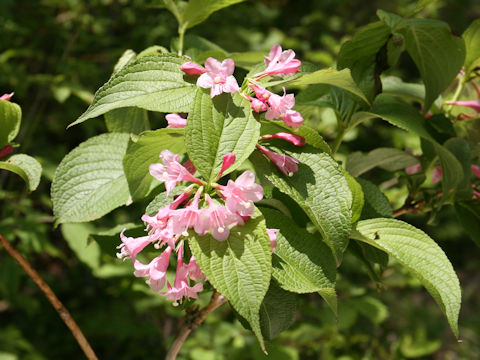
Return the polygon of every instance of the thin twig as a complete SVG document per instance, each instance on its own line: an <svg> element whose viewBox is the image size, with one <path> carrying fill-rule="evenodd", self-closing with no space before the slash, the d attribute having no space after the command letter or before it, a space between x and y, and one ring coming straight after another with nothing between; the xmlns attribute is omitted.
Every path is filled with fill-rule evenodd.
<svg viewBox="0 0 480 360"><path fill-rule="evenodd" d="M186 315L184 324L180 330L178 335L169 350L166 356L165 360L175 360L183 344L191 332L197 327L202 324L205 319L209 314L222 305L228 301L225 297L216 291L215 290L209 304L203 309Z"/></svg>
<svg viewBox="0 0 480 360"><path fill-rule="evenodd" d="M6 250L31 278L44 294L55 309L61 318L70 330L80 346L88 360L99 360L79 327L68 311L62 303L56 296L52 290L25 258L0 234L0 243Z"/></svg>
<svg viewBox="0 0 480 360"><path fill-rule="evenodd" d="M408 202L405 203L405 205L398 209L393 213L394 218L396 218L407 213L421 213L425 211L426 210L422 207L426 204L424 200L411 204Z"/></svg>

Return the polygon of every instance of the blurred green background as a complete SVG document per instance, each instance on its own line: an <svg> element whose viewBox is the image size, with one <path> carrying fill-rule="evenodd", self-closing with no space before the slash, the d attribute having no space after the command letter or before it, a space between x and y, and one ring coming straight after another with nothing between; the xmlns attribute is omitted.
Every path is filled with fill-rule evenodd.
<svg viewBox="0 0 480 360"><path fill-rule="evenodd" d="M66 126L77 118L92 100L94 91L107 81L118 58L127 48L138 52L149 46L160 45L168 48L176 35L176 22L173 16L160 6L161 1L135 0L0 0L0 94L15 91L13 101L21 105L23 112L22 126L16 151L33 155L43 164L44 171L39 190L29 195L17 176L0 170L0 230L34 265L71 312L101 359L162 359L173 339L182 313L163 298L151 292L143 280L132 277L131 265L115 259L115 246L120 242L107 231L120 223L133 222L139 225L145 204L139 203L117 210L92 224L70 224L54 229L49 192L54 169L68 152L87 138L107 131L103 119L93 119L66 131ZM440 310L419 283L393 261L384 273L382 287L372 282L355 257L347 252L338 280L339 316L338 321L318 295L298 296L296 322L268 346L269 356L263 355L255 339L238 321L228 305L212 314L204 325L194 331L182 349L180 358L197 360L220 359L474 359L480 355L480 250L462 231L451 208L446 206L439 214L434 225L427 225L428 215L410 215L403 218L430 234L446 252L459 276L463 292L463 304L460 319L460 344L456 340ZM333 66L341 44L352 36L359 27L376 20L376 9L404 14L416 6L413 0L374 1L346 0L262 0L245 2L215 13L204 23L190 30L187 34L202 36L228 51L268 51L275 42L295 50L299 58L327 67ZM83 359L80 349L42 293L5 252L0 250L0 359ZM347 138L343 150L370 150L379 146L418 145L418 139L384 123L377 122L360 128ZM419 16L445 20L458 35L480 14L480 2L476 0L440 0L427 6ZM419 76L406 55L395 72L406 80L417 81ZM331 140L335 129L328 116L320 112L314 116L322 135ZM398 206L403 202L401 189L392 189L386 194ZM162 115L151 114L152 128L165 125ZM209 293L202 295L201 304L208 302ZM85 247L93 237L96 241Z"/></svg>

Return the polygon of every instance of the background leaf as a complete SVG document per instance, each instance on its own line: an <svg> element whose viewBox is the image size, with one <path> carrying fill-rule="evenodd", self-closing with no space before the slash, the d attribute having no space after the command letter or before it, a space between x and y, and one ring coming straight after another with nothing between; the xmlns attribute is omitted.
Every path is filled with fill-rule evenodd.
<svg viewBox="0 0 480 360"><path fill-rule="evenodd" d="M20 106L16 104L9 101L4 100L0 100L0 150L5 145L12 141L18 134L20 127L22 114Z"/></svg>
<svg viewBox="0 0 480 360"><path fill-rule="evenodd" d="M466 48L466 54L464 66L467 74L472 71L475 67L480 66L480 43L478 40L480 37L480 19L476 19L478 20L473 21L470 25L465 31L462 36L465 42Z"/></svg>
<svg viewBox="0 0 480 360"><path fill-rule="evenodd" d="M182 18L182 25L186 29L190 28L206 20L212 13L217 11L221 9L244 1L245 0L189 0L187 5L183 13Z"/></svg>
<svg viewBox="0 0 480 360"><path fill-rule="evenodd" d="M84 222L97 219L114 209L127 203L129 199L128 185L123 171L122 160L126 150L129 138L129 134L108 133L91 138L67 154L59 165L54 176L51 192L55 219L57 223L74 222Z"/></svg>
<svg viewBox="0 0 480 360"><path fill-rule="evenodd" d="M0 161L0 169L8 170L15 173L21 177L25 182L29 190L29 191L33 191L38 187L40 180L42 171L42 167L38 161L34 158L30 156L23 154L17 154L8 158L8 161Z"/></svg>
<svg viewBox="0 0 480 360"><path fill-rule="evenodd" d="M150 129L150 126L148 117L148 113L146 110L135 107L127 107L112 110L104 115L107 128L109 132L128 133L138 134L142 132Z"/></svg>
<svg viewBox="0 0 480 360"><path fill-rule="evenodd" d="M365 202L362 213L362 219L376 218L380 217L387 218L393 218L393 211L391 206L387 198L381 190L376 185L369 181L361 178L356 179L361 186L363 191Z"/></svg>

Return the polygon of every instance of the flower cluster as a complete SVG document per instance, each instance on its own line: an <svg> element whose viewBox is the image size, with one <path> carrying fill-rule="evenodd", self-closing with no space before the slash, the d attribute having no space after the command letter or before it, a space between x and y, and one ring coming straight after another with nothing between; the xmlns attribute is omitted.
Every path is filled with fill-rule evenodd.
<svg viewBox="0 0 480 360"><path fill-rule="evenodd" d="M162 162L150 165L150 174L165 184L167 198L178 182L188 181L192 183L168 205L159 209L154 216L143 215L142 220L146 223L148 235L138 238L130 238L121 233L122 244L117 248L121 251L116 256L125 259L131 259L135 269L134 275L138 277L147 277L147 282L153 291L161 291L166 285L168 290L164 294L176 304L184 298L198 298L197 293L203 290L203 286L200 282L190 287L190 281L198 281L204 276L192 256L188 264L183 263L183 251L184 243L180 237L189 235L188 230L191 229L200 236L210 233L216 240L223 241L228 238L231 228L237 225L243 225L254 213L253 203L263 199L263 188L255 182L255 175L250 171L246 171L235 180L229 180L226 185L212 184L215 194L204 193L204 182L194 176L196 171L192 163L188 161L183 164L179 163L179 155L173 153L168 150L163 150L160 155ZM162 253L148 264L144 264L137 259L137 255L149 244L153 244L156 249L163 249ZM173 286L167 281L166 274L171 254L175 249L177 253L177 266L175 280ZM235 162L235 154L229 153L224 156L222 167L217 178L220 178L224 171ZM220 202L211 198L218 193ZM220 201L224 200L224 206Z"/></svg>

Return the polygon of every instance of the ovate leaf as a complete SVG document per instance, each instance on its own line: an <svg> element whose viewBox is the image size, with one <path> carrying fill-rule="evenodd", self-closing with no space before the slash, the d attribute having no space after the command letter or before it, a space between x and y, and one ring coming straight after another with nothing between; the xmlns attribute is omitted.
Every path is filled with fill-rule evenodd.
<svg viewBox="0 0 480 360"><path fill-rule="evenodd" d="M81 144L64 157L55 173L52 185L52 197L54 217L57 223L76 222L84 222L97 219L114 209L127 203L129 199L128 185L123 171L122 162L127 146L129 138L128 134L109 133L94 137Z"/></svg>
<svg viewBox="0 0 480 360"><path fill-rule="evenodd" d="M8 170L15 173L20 176L24 180L28 187L29 191L34 191L38 186L42 172L42 168L40 164L37 160L30 156L23 154L17 154L12 156L6 161L0 161L0 169Z"/></svg>
<svg viewBox="0 0 480 360"><path fill-rule="evenodd" d="M153 131L148 131L143 133L136 139L130 139L123 162L123 167L133 201L140 199L148 193L154 179L149 172L149 165L161 162L159 156L162 150L169 150L174 153L182 155L185 151L183 129L168 129L164 128Z"/></svg>
<svg viewBox="0 0 480 360"><path fill-rule="evenodd" d="M299 150L292 147L287 150L277 150L295 158L299 161L298 170L292 177L288 177L281 173L273 164L268 168L261 170L265 172L264 176L281 191L293 199L305 212L322 235L323 239L332 250L338 265L341 261L343 252L348 244L348 236L352 222L352 213L353 199L348 183L339 165L327 154L310 146L303 147Z"/></svg>
<svg viewBox="0 0 480 360"><path fill-rule="evenodd" d="M462 38L453 35L449 27L446 23L435 20L414 18L405 20L397 30L404 36L406 49L416 65L424 82L426 89L424 112L426 113L439 94L446 89L459 72L464 62L465 56L465 44Z"/></svg>
<svg viewBox="0 0 480 360"><path fill-rule="evenodd" d="M476 200L469 201L455 202L455 209L458 219L464 230L475 243L480 247L480 203Z"/></svg>
<svg viewBox="0 0 480 360"><path fill-rule="evenodd" d="M365 201L365 205L362 212L362 219L376 218L379 217L389 218L393 217L393 213L392 208L387 198L381 190L374 184L367 180L361 178L357 178L357 180L360 184L363 190Z"/></svg>
<svg viewBox="0 0 480 360"><path fill-rule="evenodd" d="M236 311L248 321L260 344L264 348L263 339L261 330L259 313L262 302L269 287L271 272L271 255L270 242L266 231L265 220L257 209L254 216L242 226L237 226L232 229L227 240L221 242L215 239L209 234L201 237L197 235L190 236L188 242L191 250L197 262L211 284L222 294L227 298Z"/></svg>
<svg viewBox="0 0 480 360"><path fill-rule="evenodd" d="M188 77L179 68L185 62L186 58L168 54L141 57L128 64L110 78L96 93L92 104L76 121L68 126L72 126L91 118L97 117L114 109L134 106L151 111L166 112L189 112L195 91L193 80L187 81Z"/></svg>
<svg viewBox="0 0 480 360"><path fill-rule="evenodd" d="M13 140L17 135L19 131L21 122L21 116L22 114L20 106L16 104L9 101L4 100L0 100L0 149Z"/></svg>
<svg viewBox="0 0 480 360"><path fill-rule="evenodd" d="M386 252L411 271L414 276L418 278L434 298L446 316L453 331L458 337L458 327L457 323L461 299L461 292L457 276L450 262L440 247L424 232L402 221L391 219L376 218L378 219L363 220L358 223L356 231L352 237L358 240L363 241Z"/></svg>
<svg viewBox="0 0 480 360"><path fill-rule="evenodd" d="M217 11L221 9L244 1L245 0L189 0L187 5L183 13L181 26L187 29L192 27L206 20L212 13Z"/></svg>
<svg viewBox="0 0 480 360"><path fill-rule="evenodd" d="M150 129L148 114L146 110L135 107L126 107L112 110L105 114L105 120L107 128L109 132L128 133L138 134L142 132Z"/></svg>
<svg viewBox="0 0 480 360"><path fill-rule="evenodd" d="M185 143L188 154L198 171L209 181L214 181L221 168L223 156L228 153L235 153L236 161L225 173L229 173L242 164L254 150L260 134L260 124L255 118L250 107L250 102L237 94L232 95L225 93L211 98L208 91L200 88L196 94L193 107L189 114L185 131Z"/></svg>
<svg viewBox="0 0 480 360"><path fill-rule="evenodd" d="M480 66L480 19L476 19L478 20L473 21L470 25L465 31L462 36L465 42L466 48L466 56L464 65L467 74L471 71L476 67Z"/></svg>

